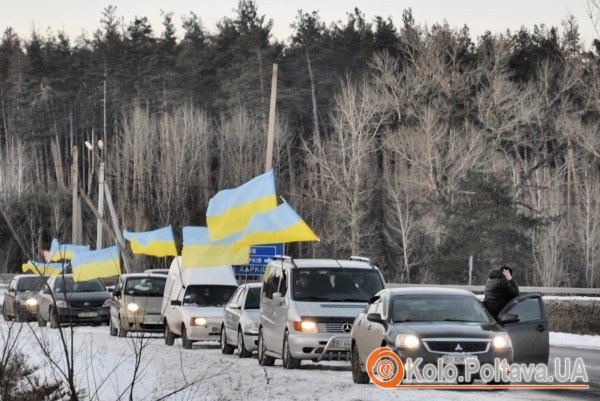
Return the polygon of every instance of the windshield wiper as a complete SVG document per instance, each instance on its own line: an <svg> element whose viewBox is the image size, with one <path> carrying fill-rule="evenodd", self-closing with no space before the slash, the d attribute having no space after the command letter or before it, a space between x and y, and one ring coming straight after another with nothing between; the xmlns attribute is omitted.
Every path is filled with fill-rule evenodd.
<svg viewBox="0 0 600 401"><path fill-rule="evenodd" d="M330 298L315 296L308 296L306 297L296 298L296 301L316 301L335 302L330 299Z"/></svg>
<svg viewBox="0 0 600 401"><path fill-rule="evenodd" d="M364 303L368 302L368 300L353 298L348 298L344 299L340 299L335 301L342 302L359 302Z"/></svg>
<svg viewBox="0 0 600 401"><path fill-rule="evenodd" d="M448 318L450 319L444 319L444 321L453 322L472 322L479 323L479 322L471 320L458 319L454 319Z"/></svg>

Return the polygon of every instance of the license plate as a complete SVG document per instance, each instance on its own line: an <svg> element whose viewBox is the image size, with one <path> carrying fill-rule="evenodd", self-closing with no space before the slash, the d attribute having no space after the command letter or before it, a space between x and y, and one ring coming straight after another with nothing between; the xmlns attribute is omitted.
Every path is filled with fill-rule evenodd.
<svg viewBox="0 0 600 401"><path fill-rule="evenodd" d="M78 317L97 317L97 312L80 312L82 313L78 313Z"/></svg>
<svg viewBox="0 0 600 401"><path fill-rule="evenodd" d="M351 339L349 338L340 338L336 339L333 339L330 344L330 349L349 349L351 346Z"/></svg>
<svg viewBox="0 0 600 401"><path fill-rule="evenodd" d="M443 355L442 358L444 363L455 364L465 364L466 359L469 358L474 359L472 358L477 358L471 355Z"/></svg>
<svg viewBox="0 0 600 401"><path fill-rule="evenodd" d="M211 326L211 334L215 334L220 333L220 327L213 326L212 328Z"/></svg>
<svg viewBox="0 0 600 401"><path fill-rule="evenodd" d="M147 324L159 324L160 320L160 318L158 317L144 317L144 323Z"/></svg>

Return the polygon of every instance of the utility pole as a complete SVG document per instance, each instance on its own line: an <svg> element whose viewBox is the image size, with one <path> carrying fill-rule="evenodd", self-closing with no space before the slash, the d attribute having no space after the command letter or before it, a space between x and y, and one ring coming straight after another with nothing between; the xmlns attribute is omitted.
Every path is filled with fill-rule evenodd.
<svg viewBox="0 0 600 401"><path fill-rule="evenodd" d="M107 184L105 184L106 201L107 201L109 211L111 218L116 240L121 249L122 254L126 248L125 241L122 235L116 212L112 199L111 193ZM124 256L124 266L127 273L130 273L130 267L126 258Z"/></svg>
<svg viewBox="0 0 600 401"><path fill-rule="evenodd" d="M104 218L104 201L105 197L104 193L105 189L105 181L104 177L105 171L105 164L101 159L99 166L99 175L98 173L99 187L98 211L100 218ZM97 224L97 234L96 249L101 249L103 245L103 235L102 224L99 218Z"/></svg>
<svg viewBox="0 0 600 401"><path fill-rule="evenodd" d="M268 126L268 132L267 145L266 156L265 171L268 171L272 169L273 154L274 142L274 128L275 122L276 100L277 84L278 64L273 64L272 77L271 87L270 106Z"/></svg>
<svg viewBox="0 0 600 401"><path fill-rule="evenodd" d="M472 284L472 280L473 262L473 255L470 255L469 258L469 264L468 262L469 270L469 280L468 285L471 286Z"/></svg>
<svg viewBox="0 0 600 401"><path fill-rule="evenodd" d="M82 240L81 206L78 194L78 150L76 146L72 146L71 182L72 188L72 236L71 240L72 244L81 244Z"/></svg>

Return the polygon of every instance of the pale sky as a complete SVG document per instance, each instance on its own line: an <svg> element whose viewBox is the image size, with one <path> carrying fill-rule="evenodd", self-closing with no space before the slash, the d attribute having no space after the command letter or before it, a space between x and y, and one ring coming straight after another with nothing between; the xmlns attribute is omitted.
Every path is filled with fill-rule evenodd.
<svg viewBox="0 0 600 401"><path fill-rule="evenodd" d="M446 0L420 0L416 1L398 0L257 0L259 12L274 20L273 35L279 39L288 39L292 31L290 27L299 9L307 11L318 10L323 20L330 22L346 18L346 13L357 7L370 19L377 15L392 17L396 24L400 25L403 10L411 6L416 22L430 25L445 20L453 27L469 26L474 37L478 36L487 30L504 32L508 28L514 31L523 26L530 28L535 24L542 24L559 26L562 19L571 13L577 18L584 41L589 44L596 34L587 15L587 0ZM194 11L202 20L205 27L212 31L216 23L224 16L232 16L238 0L137 0L0 0L0 30L12 25L19 35L28 37L33 28L44 35L49 26L53 31L64 30L72 39L84 32L89 36L99 25L102 10L110 4L117 6L117 14L124 17L125 22L129 22L136 16L148 16L156 34L161 31L161 10L174 11L175 21L180 34L181 15Z"/></svg>

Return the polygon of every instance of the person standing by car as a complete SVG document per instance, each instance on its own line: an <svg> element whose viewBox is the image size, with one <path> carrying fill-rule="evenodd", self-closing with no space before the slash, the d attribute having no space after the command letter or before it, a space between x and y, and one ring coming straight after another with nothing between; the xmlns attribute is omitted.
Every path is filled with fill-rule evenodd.
<svg viewBox="0 0 600 401"><path fill-rule="evenodd" d="M498 319L498 314L510 301L519 295L519 289L512 276L512 270L509 266L504 266L499 269L494 269L489 272L485 287L484 299L483 303L486 308L497 321Z"/></svg>

